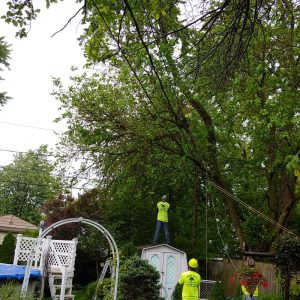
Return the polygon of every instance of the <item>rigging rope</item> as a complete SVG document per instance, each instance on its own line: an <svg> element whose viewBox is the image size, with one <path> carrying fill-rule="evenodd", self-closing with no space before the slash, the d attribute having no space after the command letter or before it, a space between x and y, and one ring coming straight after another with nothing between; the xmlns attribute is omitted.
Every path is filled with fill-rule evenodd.
<svg viewBox="0 0 300 300"><path fill-rule="evenodd" d="M206 279L207 277L207 267L208 253L207 255L208 247L207 243L208 241L208 228L207 230L208 224L208 184L209 184L224 194L225 194L235 201L261 217L275 226L278 227L288 234L299 238L297 235L279 223L273 220L259 211L233 195L209 179L208 180L208 175L206 170L206 197L205 195L206 201L206 232L205 230L206 236L206 250L205 248L206 254ZM236 272L237 272L237 269L231 258L228 253L227 248L223 240L219 226L214 203L213 198L211 198L212 208L213 206L214 215L217 227L218 234L226 254L229 260Z"/></svg>
<svg viewBox="0 0 300 300"><path fill-rule="evenodd" d="M221 242L223 245L223 247L228 258L230 262L233 266L233 267L237 273L237 269L231 258L228 253L227 248L228 248L225 244L222 238L222 237L219 226L218 220L216 214L216 212L214 204L212 197L211 199L212 205L214 213L216 223L217 227L217 230L220 237Z"/></svg>
<svg viewBox="0 0 300 300"><path fill-rule="evenodd" d="M206 201L205 221L206 223L205 228L205 232L206 236L205 240L206 246L205 244L206 260L206 279L208 279L208 273L207 275L208 269L208 184L206 184L206 197L205 195ZM208 178L208 172L206 167L206 181Z"/></svg>
<svg viewBox="0 0 300 300"><path fill-rule="evenodd" d="M208 238L208 184L210 180L209 180L207 168L206 169L206 196L205 194L206 202L206 280L207 278L207 274L208 264L207 266L208 258L208 242L207 244ZM226 254L235 271L237 272L237 269L230 256L229 255L227 250L228 248L225 244L222 238L222 237L217 219L216 212L212 196L211 199L211 201L214 213L216 225L217 225L217 231Z"/></svg>
<svg viewBox="0 0 300 300"><path fill-rule="evenodd" d="M255 213L275 226L278 227L288 234L298 238L300 237L294 233L279 223L273 220L256 209L252 207L243 201L238 198L234 196L224 189L212 181L208 179L207 182L211 185L237 202L251 211Z"/></svg>

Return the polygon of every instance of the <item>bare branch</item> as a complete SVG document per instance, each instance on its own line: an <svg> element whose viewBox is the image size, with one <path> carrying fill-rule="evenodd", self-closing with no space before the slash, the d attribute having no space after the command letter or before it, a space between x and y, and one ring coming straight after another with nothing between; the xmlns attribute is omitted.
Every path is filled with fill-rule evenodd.
<svg viewBox="0 0 300 300"><path fill-rule="evenodd" d="M55 32L55 33L50 36L53 37L57 34L65 29L78 14L81 10L87 11L86 10L86 1L85 1L83 6L70 18L69 19L65 25L59 30Z"/></svg>

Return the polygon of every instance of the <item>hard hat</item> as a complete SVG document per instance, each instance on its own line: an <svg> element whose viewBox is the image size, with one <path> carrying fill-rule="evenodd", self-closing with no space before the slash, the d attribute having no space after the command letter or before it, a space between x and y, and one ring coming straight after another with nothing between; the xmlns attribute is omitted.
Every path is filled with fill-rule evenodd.
<svg viewBox="0 0 300 300"><path fill-rule="evenodd" d="M193 258L189 260L188 264L191 268L195 268L194 269L198 267L198 263L196 259L194 258Z"/></svg>
<svg viewBox="0 0 300 300"><path fill-rule="evenodd" d="M167 195L163 195L162 198L162 200L166 200L167 199Z"/></svg>

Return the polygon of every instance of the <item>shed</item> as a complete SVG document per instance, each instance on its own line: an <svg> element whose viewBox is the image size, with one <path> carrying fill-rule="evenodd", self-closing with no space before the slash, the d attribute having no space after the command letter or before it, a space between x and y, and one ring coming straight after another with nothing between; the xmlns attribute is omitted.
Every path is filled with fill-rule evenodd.
<svg viewBox="0 0 300 300"><path fill-rule="evenodd" d="M188 270L187 265L187 260L186 253L169 245L165 244L162 244L143 248L141 258L148 260L150 264L158 270L160 274L160 283L161 285L160 296L167 300L171 300L173 292L178 281L181 273Z"/></svg>
<svg viewBox="0 0 300 300"><path fill-rule="evenodd" d="M38 227L26 221L11 214L7 215L4 215L0 216L0 243L1 245L6 234L11 233L16 233L14 234L20 233L27 229L32 230L38 230Z"/></svg>

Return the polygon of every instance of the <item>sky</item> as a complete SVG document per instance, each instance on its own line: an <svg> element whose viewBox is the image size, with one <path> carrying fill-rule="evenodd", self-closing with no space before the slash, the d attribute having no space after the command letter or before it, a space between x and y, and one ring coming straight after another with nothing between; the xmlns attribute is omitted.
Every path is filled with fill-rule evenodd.
<svg viewBox="0 0 300 300"><path fill-rule="evenodd" d="M59 104L50 93L54 89L51 77L60 77L65 85L68 86L71 66L75 66L81 69L85 62L83 52L78 43L77 38L80 34L80 14L64 30L53 37L51 35L62 28L72 16L76 13L80 6L73 0L66 0L53 5L47 10L45 6L41 6L41 12L37 20L33 21L28 37L23 39L15 38L16 29L12 24L8 25L1 19L0 24L0 36L4 36L7 43L11 45L10 69L0 73L4 80L0 82L0 92L6 92L12 99L6 105L0 108L0 166L8 164L12 162L15 151L25 152L31 149L35 151L41 144L48 144L52 149L59 140L59 133L65 129L65 125L61 123L57 124L52 121L61 114L58 110ZM0 1L0 16L6 12L5 1ZM39 4L46 2L38 0Z"/></svg>

